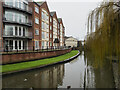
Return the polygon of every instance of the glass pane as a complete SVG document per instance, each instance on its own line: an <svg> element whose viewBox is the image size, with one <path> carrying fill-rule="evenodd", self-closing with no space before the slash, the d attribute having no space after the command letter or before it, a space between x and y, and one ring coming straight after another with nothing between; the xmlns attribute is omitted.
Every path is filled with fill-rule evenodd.
<svg viewBox="0 0 120 90"><path fill-rule="evenodd" d="M19 27L19 36L21 36L21 27Z"/></svg>
<svg viewBox="0 0 120 90"><path fill-rule="evenodd" d="M23 36L25 36L25 28L23 26Z"/></svg>
<svg viewBox="0 0 120 90"><path fill-rule="evenodd" d="M21 41L19 41L19 49L21 49Z"/></svg>
<svg viewBox="0 0 120 90"><path fill-rule="evenodd" d="M17 49L17 41L15 41L15 49Z"/></svg>
<svg viewBox="0 0 120 90"><path fill-rule="evenodd" d="M15 27L15 35L19 35L17 33L17 27Z"/></svg>
<svg viewBox="0 0 120 90"><path fill-rule="evenodd" d="M13 40L10 40L9 43L11 49L13 49Z"/></svg>

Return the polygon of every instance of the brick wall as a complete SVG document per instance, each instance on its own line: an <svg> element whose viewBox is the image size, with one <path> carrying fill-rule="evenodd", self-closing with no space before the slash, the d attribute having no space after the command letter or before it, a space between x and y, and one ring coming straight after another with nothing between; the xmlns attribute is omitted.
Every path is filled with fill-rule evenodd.
<svg viewBox="0 0 120 90"><path fill-rule="evenodd" d="M68 49L64 50L59 50L53 51L39 52L31 52L23 53L9 54L3 54L2 57L2 63L1 64L15 63L18 62L26 61L38 59L50 57L61 55L67 53L71 51L71 49Z"/></svg>

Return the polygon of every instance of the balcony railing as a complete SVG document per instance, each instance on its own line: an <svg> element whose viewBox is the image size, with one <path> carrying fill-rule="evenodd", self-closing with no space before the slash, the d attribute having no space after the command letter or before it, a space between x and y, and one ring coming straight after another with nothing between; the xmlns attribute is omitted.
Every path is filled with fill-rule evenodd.
<svg viewBox="0 0 120 90"><path fill-rule="evenodd" d="M7 31L4 30L3 35L3 37L6 37L11 38L9 37L15 38L19 38L28 39L32 39L32 32L29 32L21 33L21 36L20 33L16 35L14 35L12 29L10 32L9 30Z"/></svg>
<svg viewBox="0 0 120 90"><path fill-rule="evenodd" d="M13 8L21 11L28 12L26 13L32 14L32 8L27 5L23 4L25 3L19 2L15 2L15 4L12 3L14 2L3 2L3 6L9 8ZM18 6L19 6L19 7L18 8Z"/></svg>
<svg viewBox="0 0 120 90"><path fill-rule="evenodd" d="M7 16L3 15L3 22L11 23L23 25L28 26L32 26L32 20L27 20L23 17L21 15L21 17L13 15L9 15Z"/></svg>

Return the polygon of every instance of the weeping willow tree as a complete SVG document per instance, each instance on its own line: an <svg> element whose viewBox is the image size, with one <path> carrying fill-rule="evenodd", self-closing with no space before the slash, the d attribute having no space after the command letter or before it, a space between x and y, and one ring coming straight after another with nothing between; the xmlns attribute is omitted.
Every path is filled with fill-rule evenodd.
<svg viewBox="0 0 120 90"><path fill-rule="evenodd" d="M103 59L104 61L104 58L109 57L114 57L120 60L120 1L116 2L111 1L107 2L102 2L100 6L96 8L89 14L88 19L88 26L87 24L88 33L86 42L86 46L87 50L90 50L95 57L97 63L100 65L100 62L101 64Z"/></svg>

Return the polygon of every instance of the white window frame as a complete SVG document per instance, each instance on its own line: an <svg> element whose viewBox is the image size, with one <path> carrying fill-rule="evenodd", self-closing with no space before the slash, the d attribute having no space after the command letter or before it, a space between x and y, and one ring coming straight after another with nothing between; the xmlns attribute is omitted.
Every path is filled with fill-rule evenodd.
<svg viewBox="0 0 120 90"><path fill-rule="evenodd" d="M39 24L39 18L35 17L35 23L38 24Z"/></svg>
<svg viewBox="0 0 120 90"><path fill-rule="evenodd" d="M39 35L39 29L35 29L35 35Z"/></svg>
<svg viewBox="0 0 120 90"><path fill-rule="evenodd" d="M35 12L39 14L39 9L36 5L35 8Z"/></svg>

